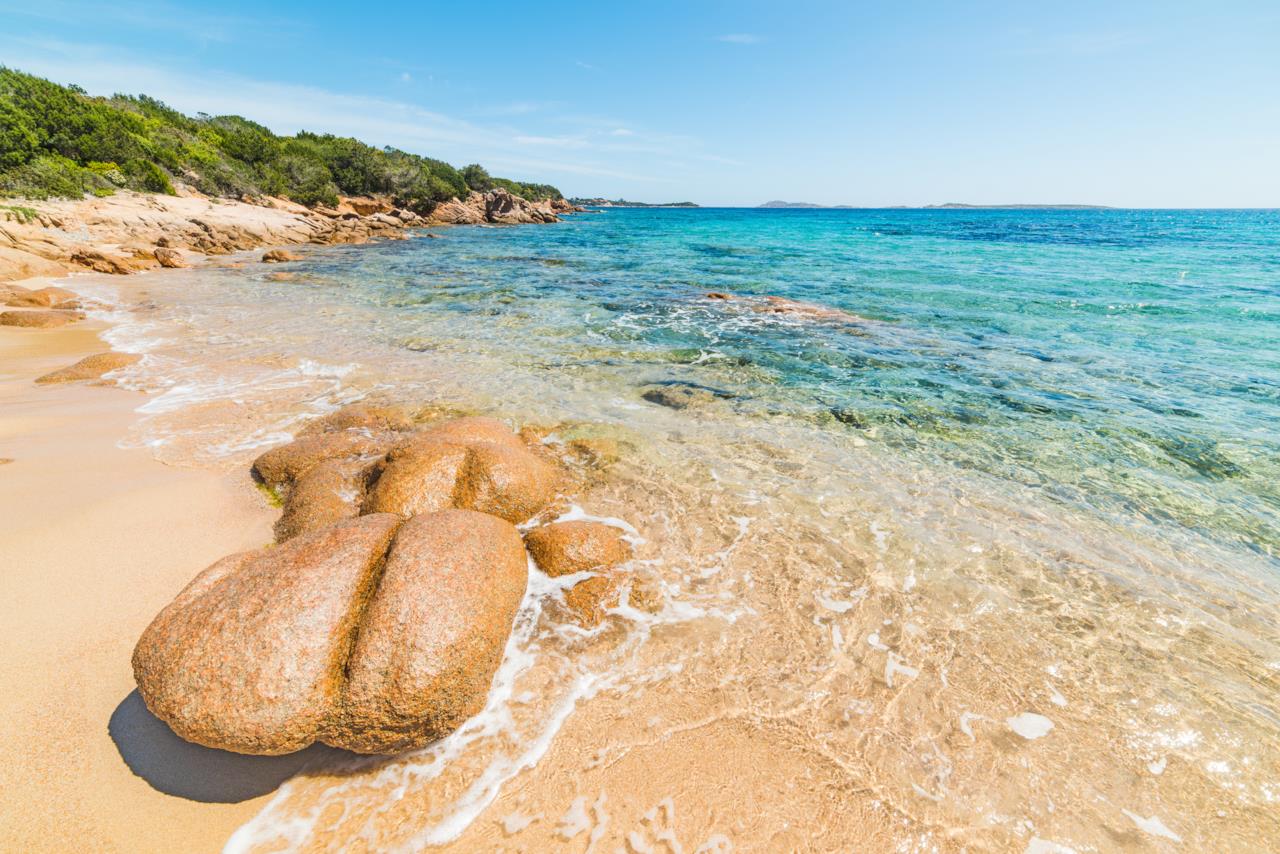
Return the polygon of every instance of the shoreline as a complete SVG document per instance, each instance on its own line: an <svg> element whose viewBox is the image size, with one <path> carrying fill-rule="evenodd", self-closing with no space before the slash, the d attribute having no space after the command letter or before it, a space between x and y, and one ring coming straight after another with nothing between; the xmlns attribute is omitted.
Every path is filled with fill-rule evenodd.
<svg viewBox="0 0 1280 854"><path fill-rule="evenodd" d="M133 391L89 384L34 385L33 378L105 348L98 336L105 326L90 321L56 330L0 329L0 456L14 459L0 470L0 536L7 558L2 593L9 607L0 677L10 688L0 705L6 744L0 785L7 844L26 851L72 850L91 838L97 851L218 851L228 836L258 810L263 796L226 804L200 802L163 793L131 770L124 755L143 768L168 763L187 774L199 776L201 756L156 736L155 721L138 710L129 653L148 621L194 574L224 553L268 543L275 513L240 475L166 466L145 450L116 447L143 396Z"/></svg>

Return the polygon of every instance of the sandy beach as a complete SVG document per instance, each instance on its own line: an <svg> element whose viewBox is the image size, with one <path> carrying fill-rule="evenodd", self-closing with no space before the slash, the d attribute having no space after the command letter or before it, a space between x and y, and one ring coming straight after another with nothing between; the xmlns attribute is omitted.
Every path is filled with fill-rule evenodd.
<svg viewBox="0 0 1280 854"><path fill-rule="evenodd" d="M268 543L274 512L243 475L166 467L145 451L115 447L143 396L117 388L90 384L34 385L33 378L105 349L98 324L87 322L56 330L0 329L0 476L0 542L5 556L0 595L7 604L0 678L7 688L0 702L4 757L0 774L0 821L7 851L217 851L234 828L254 813L278 761L249 759L218 769L214 764L226 757L179 741L147 713L135 694L130 651L148 621L196 572L223 554Z"/></svg>

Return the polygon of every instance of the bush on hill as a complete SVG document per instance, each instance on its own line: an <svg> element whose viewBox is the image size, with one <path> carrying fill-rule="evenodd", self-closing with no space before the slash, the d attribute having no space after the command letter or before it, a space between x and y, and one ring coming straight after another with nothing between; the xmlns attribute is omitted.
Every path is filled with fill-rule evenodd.
<svg viewBox="0 0 1280 854"><path fill-rule="evenodd" d="M492 177L476 163L460 171L447 163L391 148L377 149L356 139L303 131L293 136L278 136L262 125L239 116L187 116L148 96L89 97L80 87L69 87L0 66L0 194L35 198L76 197L86 193L109 195L119 188L173 194L175 179L208 195L232 197L279 195L305 205L335 204L339 195L388 195L398 204L424 214L448 198L501 187L533 201L561 196L555 187Z"/></svg>

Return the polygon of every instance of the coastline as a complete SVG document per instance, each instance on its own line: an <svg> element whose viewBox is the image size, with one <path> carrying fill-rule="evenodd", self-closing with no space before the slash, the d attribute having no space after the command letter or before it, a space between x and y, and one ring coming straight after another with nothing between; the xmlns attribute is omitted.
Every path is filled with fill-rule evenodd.
<svg viewBox="0 0 1280 854"><path fill-rule="evenodd" d="M5 747L0 796L7 846L30 851L72 850L92 840L95 851L214 851L259 808L261 797L230 803L203 803L163 793L131 771L122 754L143 766L167 762L186 775L200 775L199 753L176 750L172 742L155 738L154 723L139 714L129 656L137 637L156 612L201 569L223 554L268 543L274 512L242 476L166 466L145 450L116 447L142 398L137 392L90 384L34 385L33 378L105 348L98 336L104 325L88 321L56 330L0 329L0 455L14 459L0 470L0 536L6 557L2 596L9 605L0 678L8 688L0 705Z"/></svg>

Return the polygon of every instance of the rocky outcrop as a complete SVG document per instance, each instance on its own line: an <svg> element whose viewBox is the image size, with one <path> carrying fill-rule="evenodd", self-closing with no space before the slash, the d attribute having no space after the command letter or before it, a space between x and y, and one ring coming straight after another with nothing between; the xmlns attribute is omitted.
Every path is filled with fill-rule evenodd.
<svg viewBox="0 0 1280 854"><path fill-rule="evenodd" d="M471 192L465 201L454 198L437 206L430 217L432 221L444 224L478 224L485 223L508 224L526 224L559 222L559 217L551 201L532 202L515 195L504 189L499 188L483 193Z"/></svg>
<svg viewBox="0 0 1280 854"><path fill-rule="evenodd" d="M621 529L598 522L577 520L549 524L535 528L526 535L525 544L538 567L549 576L558 577L583 572L596 573L593 577L583 579L565 591L565 602L579 624L589 628L598 625L604 618L606 609L618 605L622 576L615 570L631 558L632 550Z"/></svg>
<svg viewBox="0 0 1280 854"><path fill-rule="evenodd" d="M423 746L453 731L483 706L527 584L527 565L520 537L513 525L491 516L462 509L413 517L401 527L390 550L378 589L364 614L361 628L346 668L347 678L338 712L321 734L326 743L365 753L395 752Z"/></svg>
<svg viewBox="0 0 1280 854"><path fill-rule="evenodd" d="M47 329L60 327L84 318L83 313L72 311L48 310L33 310L31 311L11 311L0 313L0 326L6 326Z"/></svg>
<svg viewBox="0 0 1280 854"><path fill-rule="evenodd" d="M0 281L14 281L37 277L58 277L66 275L68 270L64 264L18 247L0 245Z"/></svg>
<svg viewBox="0 0 1280 854"><path fill-rule="evenodd" d="M140 360L141 355L116 352L108 352L88 356L70 366L43 375L34 380L38 384L52 384L99 379L105 374L128 366Z"/></svg>

